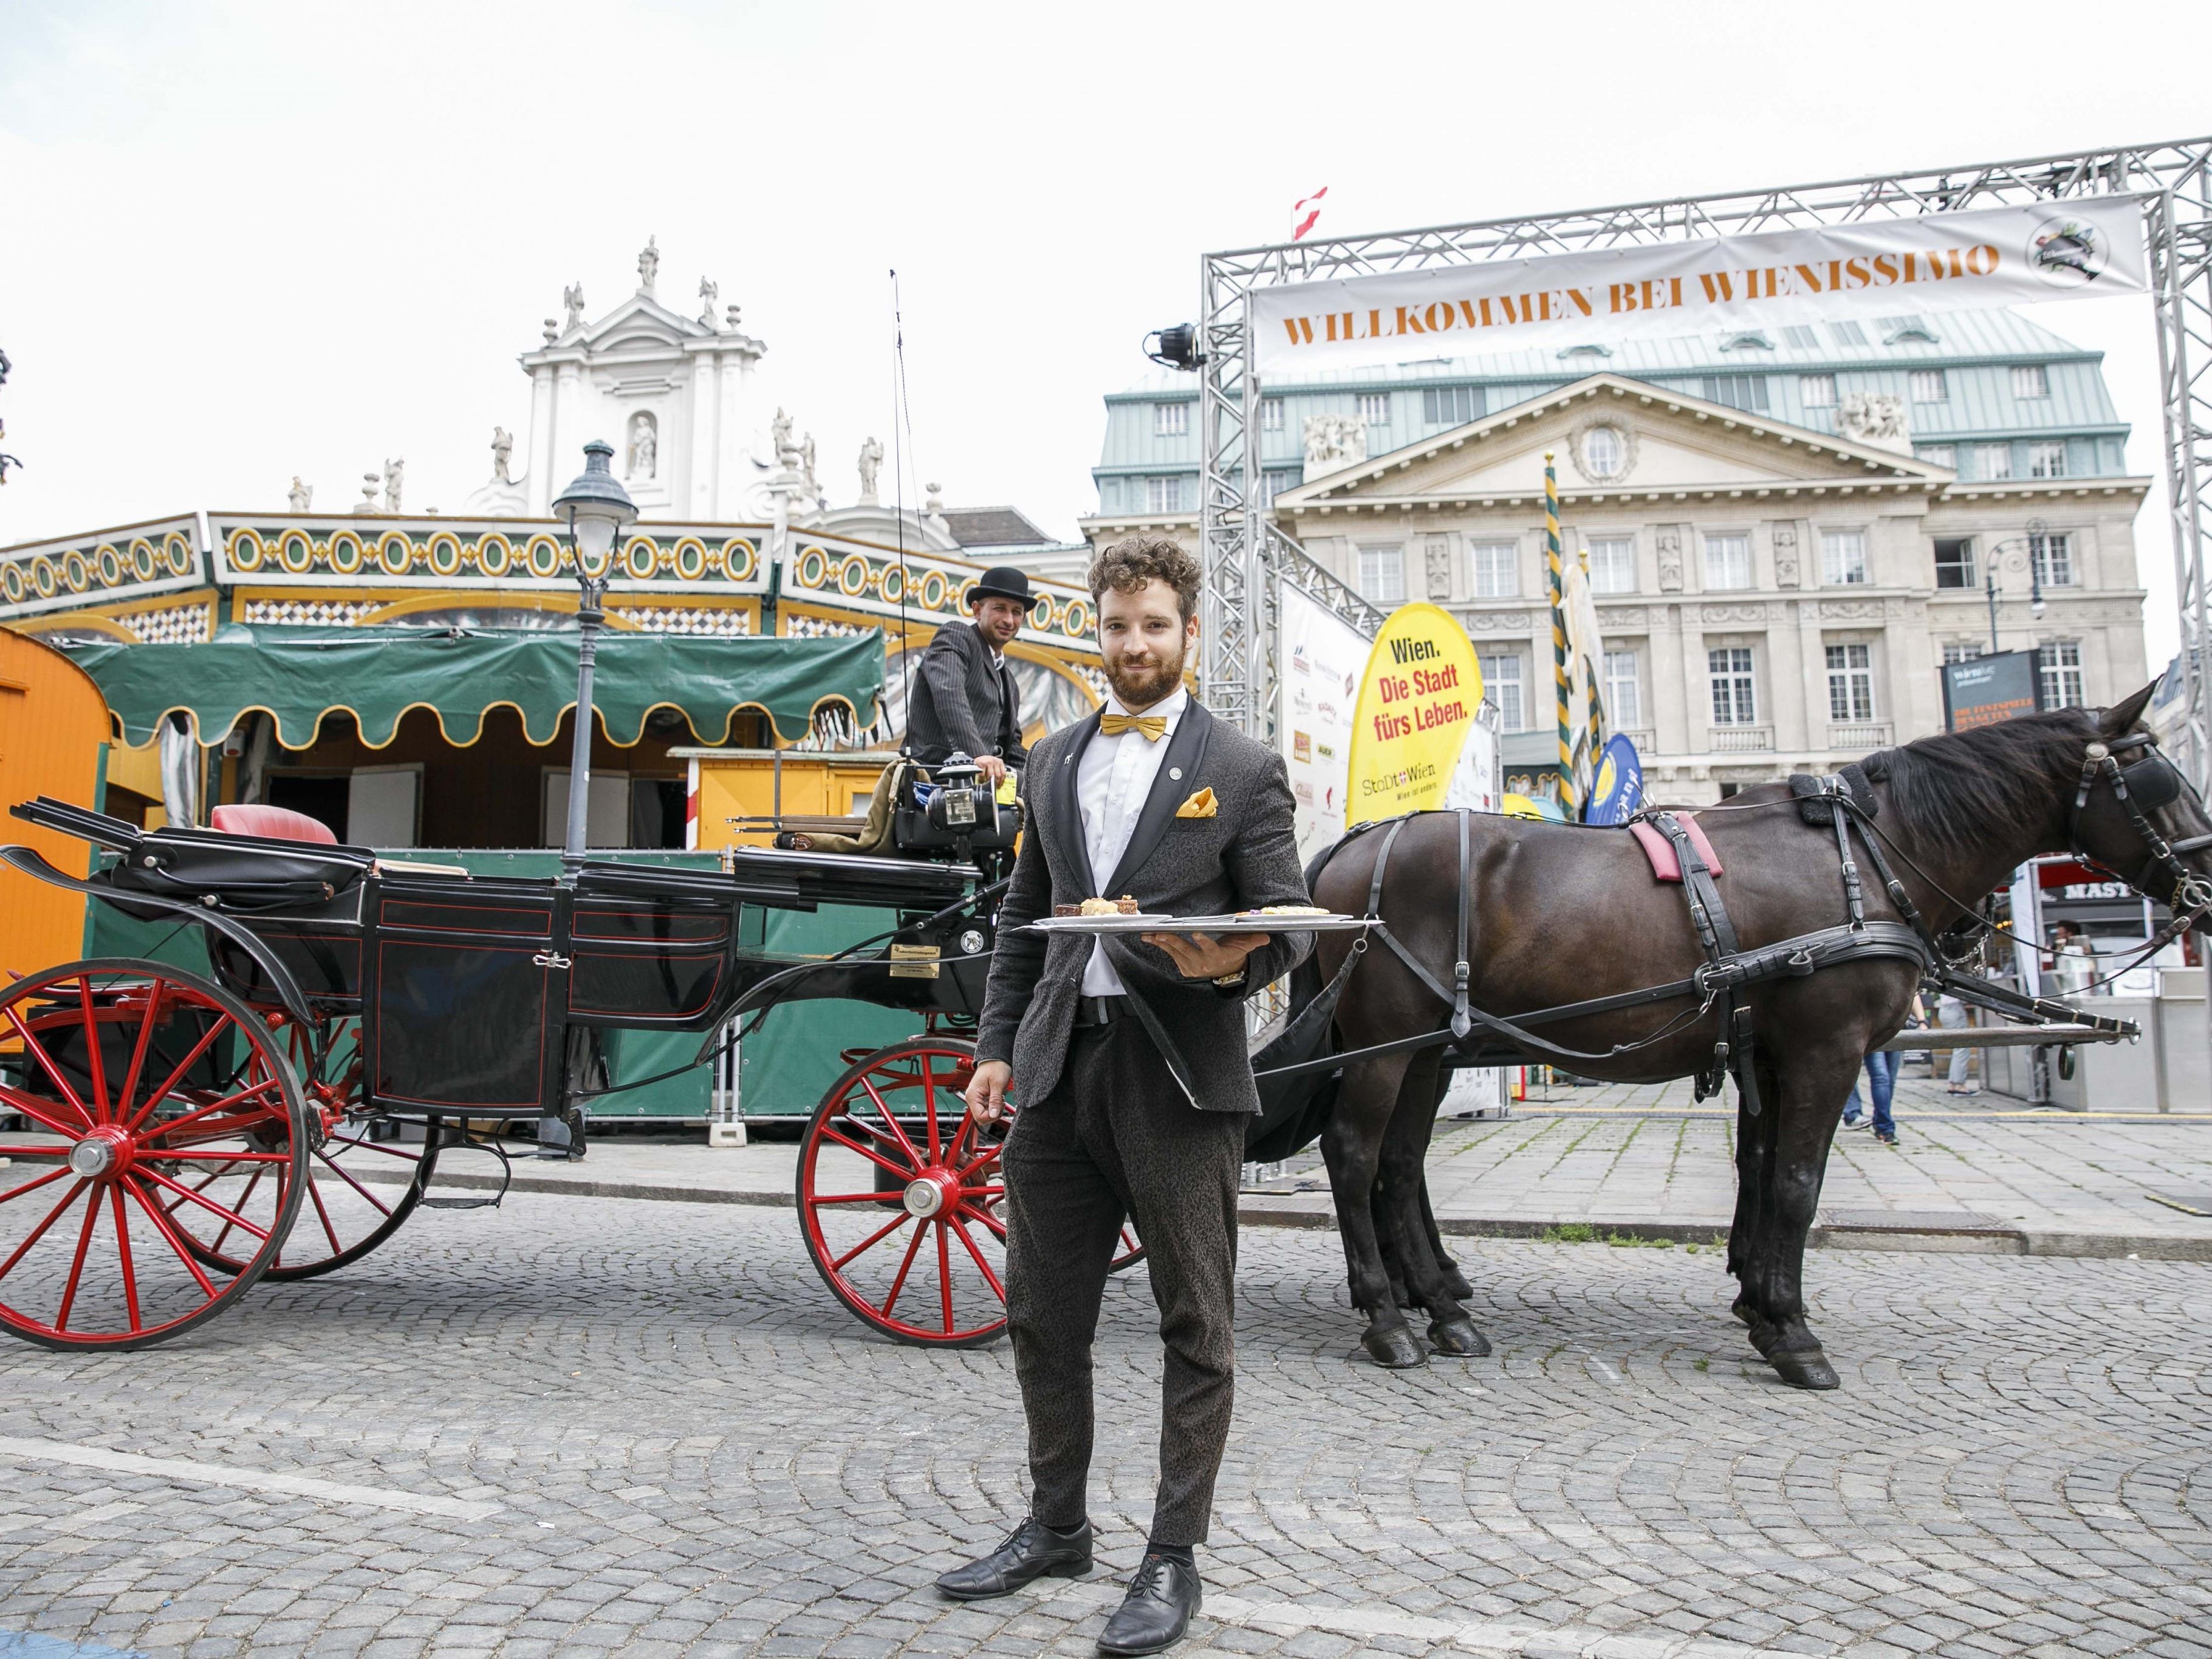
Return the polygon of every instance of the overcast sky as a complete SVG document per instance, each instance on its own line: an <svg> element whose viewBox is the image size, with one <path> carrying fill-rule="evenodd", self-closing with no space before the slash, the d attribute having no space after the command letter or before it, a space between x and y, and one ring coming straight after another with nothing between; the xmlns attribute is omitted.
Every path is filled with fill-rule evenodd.
<svg viewBox="0 0 2212 1659"><path fill-rule="evenodd" d="M410 507L457 507L489 474L491 426L527 431L526 380L514 363L576 280L597 317L635 289L636 249L658 236L663 301L687 310L705 273L769 347L769 389L818 440L832 501L849 500L860 438L892 434L889 269L903 286L916 479L941 481L952 503L1014 502L1059 536L1091 507L1104 393L1141 374L1140 336L1194 313L1199 254L1284 237L1292 200L1327 184L1326 233L1370 230L2185 136L2212 126L2204 87L2212 8L2197 3L1622 4L960 5L222 3L0 1L0 344L15 362L0 412L22 468L0 493L0 544L188 509L277 507L296 472L326 510L357 500L362 471L404 456ZM2046 326L2106 351L2136 472L2158 471L2156 386L2147 307L2109 301L2040 309ZM2137 525L2146 585L2172 594L2170 546L2154 507ZM2154 665L2172 648L2170 602L2148 611Z"/></svg>

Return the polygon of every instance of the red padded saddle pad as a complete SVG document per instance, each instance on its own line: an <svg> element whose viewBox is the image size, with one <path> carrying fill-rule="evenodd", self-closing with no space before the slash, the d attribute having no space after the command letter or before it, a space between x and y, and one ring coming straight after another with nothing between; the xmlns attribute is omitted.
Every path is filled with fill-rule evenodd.
<svg viewBox="0 0 2212 1659"><path fill-rule="evenodd" d="M1662 882L1680 883L1682 878L1674 845L1653 823L1640 820L1629 827L1649 860L1656 878ZM1692 847L1714 876L1723 874L1723 867L1693 813L1675 814Z"/></svg>

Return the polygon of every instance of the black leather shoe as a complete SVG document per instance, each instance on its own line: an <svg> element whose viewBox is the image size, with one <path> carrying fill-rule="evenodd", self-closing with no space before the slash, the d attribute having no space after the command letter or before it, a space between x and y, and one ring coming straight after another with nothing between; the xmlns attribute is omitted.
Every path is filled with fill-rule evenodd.
<svg viewBox="0 0 2212 1659"><path fill-rule="evenodd" d="M1202 1586L1194 1569L1169 1557L1147 1553L1133 1577L1125 1600L1109 1621L1097 1643L1101 1653L1116 1656L1147 1655L1162 1651L1182 1639L1201 1605Z"/></svg>
<svg viewBox="0 0 2212 1659"><path fill-rule="evenodd" d="M1092 1566L1092 1531L1087 1521L1072 1540L1060 1537L1032 1518L1025 1518L999 1547L981 1558L940 1576L935 1582L941 1592L957 1600L981 1600L1005 1595L1044 1575L1075 1578L1086 1575Z"/></svg>

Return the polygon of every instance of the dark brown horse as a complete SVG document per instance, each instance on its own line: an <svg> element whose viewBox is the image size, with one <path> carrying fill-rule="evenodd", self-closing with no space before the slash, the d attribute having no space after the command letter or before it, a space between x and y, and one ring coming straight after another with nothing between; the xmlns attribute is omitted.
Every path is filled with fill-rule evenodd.
<svg viewBox="0 0 2212 1659"><path fill-rule="evenodd" d="M1387 864L1379 909L1397 939L1448 987L1458 949L1455 899L1469 906L1470 993L1474 1006L1504 1018L1690 977L1705 961L1680 885L1659 884L1629 834L1474 815L1469 892L1460 894L1460 817L1443 811L1407 821ZM1875 798L1874 825L1888 860L1930 931L1950 929L2011 870L2032 855L2077 850L2164 902L2175 896L2179 865L2159 859L2107 778L2100 775L2077 813L2075 801L2092 748L2137 731L2149 687L2112 709L2046 713L1887 750L1863 763ZM1833 1388L1838 1381L1805 1317L1802 1257L1840 1110L1870 1048L1902 1028L1920 975L1913 960L1856 960L1749 988L1759 1112L1739 1112L1739 1193L1728 1261L1741 1287L1735 1309L1782 1378L1800 1387ZM1488 1352L1461 1302L1466 1285L1438 1248L1421 1172L1436 1109L1435 1049L1352 1061L1322 1136L1366 1349L1386 1367L1424 1363L1392 1290L1392 1276L1431 1317L1430 1340L1448 1354ZM1844 880L1834 829L1806 823L1785 782L1750 789L1699 817L1725 872L1717 884L1745 950L1834 927L1846 920ZM1541 1025L1545 1041L1595 1054L1670 1032L1629 1052L1573 1062L1576 1073L1613 1081L1655 1082L1705 1073L1713 1061L1719 1019L1692 998ZM1334 1018L1346 1052L1439 1030L1448 1012L1437 994L1387 950L1370 947L1346 984ZM1341 843L1314 883L1316 903L1364 914L1382 834L1362 833ZM2166 842L2193 842L2210 830L2203 802L2186 787L2147 817ZM1860 831L1852 839L1869 919L1905 920L1875 878ZM1333 976L1349 948L1346 934L1324 935L1316 966ZM2198 842L2179 855L2198 880L2212 870L2212 849ZM2119 758L2166 767L2152 749L2122 745Z"/></svg>

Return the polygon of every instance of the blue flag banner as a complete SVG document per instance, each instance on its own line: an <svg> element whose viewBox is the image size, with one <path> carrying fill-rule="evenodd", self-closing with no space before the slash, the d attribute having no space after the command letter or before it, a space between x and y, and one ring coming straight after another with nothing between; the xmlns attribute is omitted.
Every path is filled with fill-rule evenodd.
<svg viewBox="0 0 2212 1659"><path fill-rule="evenodd" d="M1618 825L1626 823L1643 804L1644 783L1641 764L1633 744L1625 734L1616 733L1602 746L1584 822L1593 825Z"/></svg>

